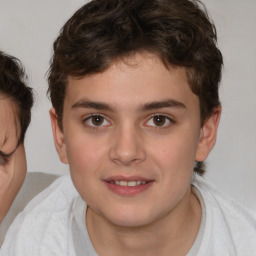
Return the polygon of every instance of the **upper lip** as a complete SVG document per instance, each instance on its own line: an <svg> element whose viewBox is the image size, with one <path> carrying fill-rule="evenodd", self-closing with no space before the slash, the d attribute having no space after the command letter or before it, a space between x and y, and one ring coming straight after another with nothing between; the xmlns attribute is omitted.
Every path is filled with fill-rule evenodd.
<svg viewBox="0 0 256 256"><path fill-rule="evenodd" d="M126 182L131 181L147 181L145 182L153 181L153 179L151 179L139 176L125 176L120 175L116 176L112 176L105 179L102 179L107 182L114 181L128 181Z"/></svg>

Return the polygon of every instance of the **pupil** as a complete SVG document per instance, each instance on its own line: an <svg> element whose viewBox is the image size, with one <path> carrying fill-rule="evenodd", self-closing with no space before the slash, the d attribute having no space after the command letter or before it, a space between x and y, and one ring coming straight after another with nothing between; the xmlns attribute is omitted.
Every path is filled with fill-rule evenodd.
<svg viewBox="0 0 256 256"><path fill-rule="evenodd" d="M165 123L165 117L161 116L156 116L155 115L154 120L155 125L160 126L164 125Z"/></svg>
<svg viewBox="0 0 256 256"><path fill-rule="evenodd" d="M103 118L100 116L93 116L92 118L92 122L94 125L98 125L97 126L102 124L103 122Z"/></svg>

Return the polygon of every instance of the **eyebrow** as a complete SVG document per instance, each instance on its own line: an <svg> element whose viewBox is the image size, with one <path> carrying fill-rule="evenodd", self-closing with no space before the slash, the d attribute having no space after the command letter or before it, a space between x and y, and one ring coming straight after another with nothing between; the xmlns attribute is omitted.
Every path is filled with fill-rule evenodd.
<svg viewBox="0 0 256 256"><path fill-rule="evenodd" d="M165 99L167 100L160 101L156 101L149 103L147 103L141 106L141 111L146 111L158 109L165 108L173 107L178 108L186 108L186 106L182 103L173 99Z"/></svg>
<svg viewBox="0 0 256 256"><path fill-rule="evenodd" d="M177 108L186 108L186 106L182 103L173 99L164 99L166 100L156 101L152 102L141 105L139 109L143 112L146 111L164 108L174 107ZM81 100L72 105L72 109L81 108L93 109L100 110L106 110L114 112L116 110L108 104L100 102L96 102L87 100Z"/></svg>
<svg viewBox="0 0 256 256"><path fill-rule="evenodd" d="M105 103L89 101L90 100L81 100L79 101L73 105L72 104L72 109L80 108L84 108L100 110L106 110L113 111L113 108L109 105Z"/></svg>

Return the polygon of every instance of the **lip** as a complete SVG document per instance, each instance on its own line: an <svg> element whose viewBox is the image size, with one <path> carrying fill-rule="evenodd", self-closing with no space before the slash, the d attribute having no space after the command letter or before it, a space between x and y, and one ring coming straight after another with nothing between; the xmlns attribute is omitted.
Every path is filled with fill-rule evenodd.
<svg viewBox="0 0 256 256"><path fill-rule="evenodd" d="M137 176L131 176L127 177L123 176L113 176L106 179L103 179L103 181L109 190L118 195L123 196L134 196L140 194L151 187L153 185L154 181L154 180L143 177ZM118 185L114 183L112 183L117 181L127 181L125 182L134 181L138 181L147 182L144 184L142 184L134 186L124 186Z"/></svg>

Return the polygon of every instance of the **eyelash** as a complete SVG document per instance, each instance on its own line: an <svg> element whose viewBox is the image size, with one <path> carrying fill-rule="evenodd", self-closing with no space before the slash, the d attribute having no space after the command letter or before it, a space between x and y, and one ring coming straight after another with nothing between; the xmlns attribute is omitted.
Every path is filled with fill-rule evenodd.
<svg viewBox="0 0 256 256"><path fill-rule="evenodd" d="M93 114L83 119L83 123L86 123L86 126L90 128L97 129L104 127L106 127L110 125L109 123L110 123L103 115L99 114ZM160 128L167 128L171 125L175 123L173 119L165 115L161 114L153 114L155 115L151 115L149 119L147 120L145 124L149 122L155 118L159 118L164 120L162 121L164 121L162 125L158 125L154 123L154 125L145 125L149 127ZM91 119L95 118L93 117L98 118L99 124L93 124L93 120ZM168 124L165 123L168 122ZM106 123L108 124L103 124Z"/></svg>
<svg viewBox="0 0 256 256"><path fill-rule="evenodd" d="M0 157L0 165L4 165L8 163L9 159L7 157L1 156Z"/></svg>
<svg viewBox="0 0 256 256"><path fill-rule="evenodd" d="M95 117L100 118L102 119L103 123L104 124L104 122L108 122L109 123L109 121L107 121L107 120L103 115L99 114L93 114L89 116L84 119L83 118L83 123L86 123L86 127L87 126L91 128L99 128L108 126L108 125L102 125L102 123L101 123L98 125L92 123L92 119ZM88 123L90 122L91 124Z"/></svg>
<svg viewBox="0 0 256 256"><path fill-rule="evenodd" d="M163 125L155 125L157 124L151 125L146 125L152 127L153 127L157 129L160 129L167 128L171 125L175 123L173 119L165 115L161 114L155 114L151 116L150 117L147 121L146 123L148 123L151 119L153 123L154 122L153 119L156 118L163 118L164 120L164 121ZM168 122L168 124L165 123Z"/></svg>

